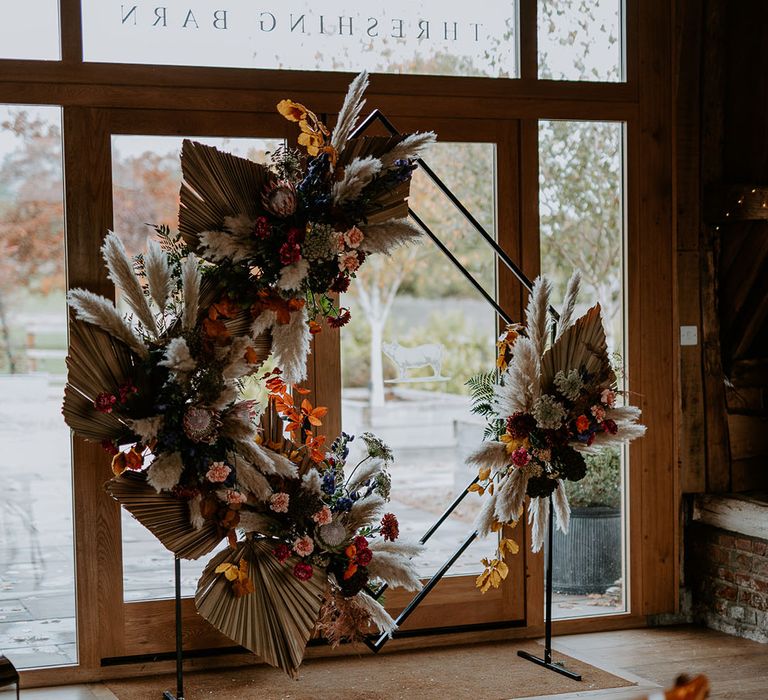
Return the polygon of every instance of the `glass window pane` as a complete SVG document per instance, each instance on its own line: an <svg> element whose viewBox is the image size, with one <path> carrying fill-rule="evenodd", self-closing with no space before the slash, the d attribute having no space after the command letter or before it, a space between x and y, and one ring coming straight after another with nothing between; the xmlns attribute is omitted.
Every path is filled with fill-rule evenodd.
<svg viewBox="0 0 768 700"><path fill-rule="evenodd" d="M558 308L565 294L565 285L573 269L579 269L582 275L579 315L596 302L601 304L609 351L621 357L625 350L625 319L623 179L623 124L607 122L542 121L539 126L541 262L542 273L553 282L553 300ZM626 554L624 529L626 460L623 452L607 450L601 454L587 457L588 474L580 483L565 482L572 507L571 526L568 536L556 531L553 552L554 561L555 617L570 617L623 612L626 608Z"/></svg>
<svg viewBox="0 0 768 700"><path fill-rule="evenodd" d="M319 6L306 0L261 4L238 0L223 5L217 2L171 3L83 0L84 57L87 61L333 71L358 71L364 68L372 72L470 76L517 77L517 1L467 4L456 0L393 0L384 4L359 3L348 0L326 0Z"/></svg>
<svg viewBox="0 0 768 700"><path fill-rule="evenodd" d="M26 0L22 2L0 2L0 59L23 59L60 60L59 17L59 0Z"/></svg>
<svg viewBox="0 0 768 700"><path fill-rule="evenodd" d="M623 0L538 0L538 53L539 77L544 79L585 81L618 82L623 80Z"/></svg>
<svg viewBox="0 0 768 700"><path fill-rule="evenodd" d="M59 107L0 106L0 456L0 533L0 649L20 668L77 663L72 509L70 432L60 413L66 374L67 332L64 242L61 119Z"/></svg>
<svg viewBox="0 0 768 700"><path fill-rule="evenodd" d="M495 312L426 236L421 243L398 251L390 258L370 258L341 302L352 309L352 321L342 330L343 424L345 432L356 434L370 430L394 448L391 510L400 517L401 532L418 540L477 474L463 460L483 438L483 419L471 414L466 381L472 375L493 366L496 331ZM494 144L440 142L429 150L428 163L490 232L495 233L495 148ZM477 235L419 169L413 178L410 205L492 295L495 288L494 256L489 247L479 245ZM434 535L418 560L420 573L427 578L443 564L469 534L481 500L472 493ZM481 558L489 553L489 542L475 542L450 570L449 576L482 572Z"/></svg>

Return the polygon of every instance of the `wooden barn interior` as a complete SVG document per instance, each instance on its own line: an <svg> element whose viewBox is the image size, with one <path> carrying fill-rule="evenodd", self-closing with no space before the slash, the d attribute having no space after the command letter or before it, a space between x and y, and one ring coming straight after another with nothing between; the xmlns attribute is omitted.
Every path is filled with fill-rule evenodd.
<svg viewBox="0 0 768 700"><path fill-rule="evenodd" d="M260 155L296 140L297 128L274 110L284 97L307 105L331 125L359 66L343 52L327 58L288 47L280 57L221 59L227 42L214 32L255 10L247 2L179 3L60 0L31 2L24 21L10 2L0 7L0 440L0 697L71 700L158 698L594 698L598 700L761 700L768 696L768 47L768 4L760 0L515 0L490 0L475 10L458 3L416 3L415 17L434 17L433 32L468 26L472 9L489 23L506 13L515 19L513 68L483 68L452 57L397 63L390 52L409 43L402 30L409 3L326 3L335 23L343 12L387 28L394 42L372 64L365 114L377 108L400 132L435 131L438 142L424 158L527 278L553 274L555 297L572 267L595 264L583 287L584 307L608 299L629 400L640 408L647 432L609 465L615 502L584 502L612 512L612 536L588 530L581 550L555 539L554 556L609 561L608 579L582 585L555 562L553 614L547 614L546 552L531 552L531 526L524 521L506 535L519 546L503 584L482 594L476 588L481 544L473 543L410 609L413 592L388 590L384 603L394 617L408 610L398 631L375 653L361 643L331 646L313 638L296 682L229 640L198 615L193 600L198 573L184 574L181 613L186 695L177 689L173 554L143 546L146 538L105 492L111 459L99 446L71 435L61 416L66 354L73 349L64 293L80 287L115 298L99 251L108 229L142 241L151 233L144 223L175 223L181 136ZM393 496L402 525L411 513L416 538L472 480L464 464L475 428L464 382L494 358L500 319L431 242L403 264L379 327L369 293L352 291L350 327L325 329L314 338L306 386L311 404L330 408L323 426L328 435L371 429L394 441ZM424 179L413 185L410 203L454 249L468 273L486 281L499 310L520 321L529 294L455 207ZM544 37L560 22L572 24L550 52L578 48L586 27L603 23L602 10L617 22L609 42L576 60L581 76L547 63ZM471 492L433 544L420 575L425 584L473 529ZM298 14L327 11L298 2L262 8L242 34L258 44L273 32L298 33ZM550 631L554 661L582 674L580 682L518 657L520 648L542 655ZM415 375L403 351L438 343L443 364ZM47 47L36 22L53 12L55 48ZM194 34L197 43L180 59L165 47ZM391 280L399 258L378 273ZM472 48L479 62L495 48Z"/></svg>

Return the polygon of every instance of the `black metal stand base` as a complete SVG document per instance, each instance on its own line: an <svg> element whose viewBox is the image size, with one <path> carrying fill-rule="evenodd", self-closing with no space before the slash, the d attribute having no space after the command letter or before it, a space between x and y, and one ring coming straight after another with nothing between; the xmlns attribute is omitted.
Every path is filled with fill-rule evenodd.
<svg viewBox="0 0 768 700"><path fill-rule="evenodd" d="M543 667L577 681L581 681L582 679L581 675L574 672L570 671L564 667L552 662L536 656L526 651L519 650L517 653L519 657L523 658Z"/></svg>
<svg viewBox="0 0 768 700"><path fill-rule="evenodd" d="M175 585L175 621L176 643L176 661L177 691L175 695L170 691L163 691L162 700L184 700L183 675L183 647L182 624L181 591L181 572L180 559L175 557L174 565Z"/></svg>

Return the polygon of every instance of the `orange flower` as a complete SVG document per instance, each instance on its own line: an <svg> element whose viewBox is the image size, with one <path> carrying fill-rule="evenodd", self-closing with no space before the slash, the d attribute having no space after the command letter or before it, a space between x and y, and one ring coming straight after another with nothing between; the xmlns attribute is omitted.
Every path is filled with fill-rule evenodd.
<svg viewBox="0 0 768 700"><path fill-rule="evenodd" d="M576 421L576 425L577 431L581 433L585 432L589 429L590 423L589 419L583 414L578 417Z"/></svg>
<svg viewBox="0 0 768 700"><path fill-rule="evenodd" d="M354 576L358 569L358 565L354 562L350 562L349 566L348 566L343 575L343 580L347 580Z"/></svg>
<svg viewBox="0 0 768 700"><path fill-rule="evenodd" d="M223 340L229 337L229 332L225 324L220 320L215 320L207 317L203 322L203 331L210 339L219 339Z"/></svg>
<svg viewBox="0 0 768 700"><path fill-rule="evenodd" d="M244 358L248 364L257 364L261 359L259 355L253 347L248 347L245 352Z"/></svg>
<svg viewBox="0 0 768 700"><path fill-rule="evenodd" d="M345 555L351 560L355 560L357 553L357 547L353 544L351 544L346 547L345 551Z"/></svg>
<svg viewBox="0 0 768 700"><path fill-rule="evenodd" d="M325 454L321 449L326 441L326 436L323 435L315 437L310 434L307 436L305 444L310 454L312 461L319 463L323 462L325 458Z"/></svg>
<svg viewBox="0 0 768 700"><path fill-rule="evenodd" d="M290 316L292 312L303 308L306 302L302 299L293 299L287 300L283 299L274 293L266 290L259 291L259 300L252 305L251 310L252 317L255 318L265 311L275 311L278 325L286 325L290 320Z"/></svg>
<svg viewBox="0 0 768 700"><path fill-rule="evenodd" d="M309 110L304 105L295 102L289 99L282 99L277 105L277 111L288 120L294 122L298 122L306 116Z"/></svg>
<svg viewBox="0 0 768 700"><path fill-rule="evenodd" d="M313 409L312 404L307 399L303 399L301 406L301 412L305 419L312 425L318 427L322 425L320 418L324 417L328 412L328 407L317 407Z"/></svg>
<svg viewBox="0 0 768 700"><path fill-rule="evenodd" d="M317 322L313 320L309 322L310 333L313 335L319 334L322 330L322 325Z"/></svg>

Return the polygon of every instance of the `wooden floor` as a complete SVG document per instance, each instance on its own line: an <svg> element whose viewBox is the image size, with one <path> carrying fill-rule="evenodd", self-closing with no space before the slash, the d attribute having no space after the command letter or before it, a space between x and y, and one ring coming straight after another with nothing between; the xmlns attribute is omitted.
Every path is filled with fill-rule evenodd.
<svg viewBox="0 0 768 700"><path fill-rule="evenodd" d="M660 688L669 686L680 673L694 675L705 673L710 679L713 691L710 700L768 700L768 646L705 629L687 626L683 627L646 629L563 636L555 639L555 650L637 682L637 686L622 689L572 693L564 695L537 696L536 700L569 700L577 698L592 700L640 700ZM24 690L21 697L31 700L107 700L115 697L101 685ZM12 697L10 690L0 691L0 700ZM524 700L519 696L510 696L515 700ZM471 654L472 646L467 646L467 653ZM334 697L331 688L328 697Z"/></svg>

